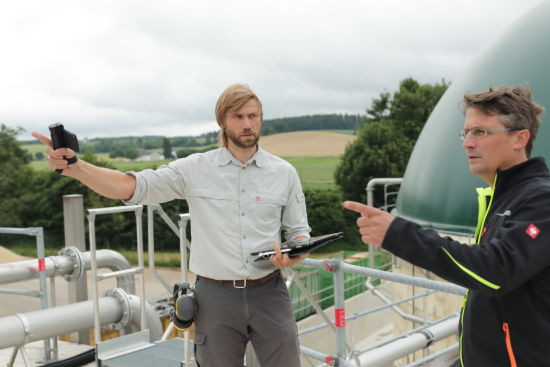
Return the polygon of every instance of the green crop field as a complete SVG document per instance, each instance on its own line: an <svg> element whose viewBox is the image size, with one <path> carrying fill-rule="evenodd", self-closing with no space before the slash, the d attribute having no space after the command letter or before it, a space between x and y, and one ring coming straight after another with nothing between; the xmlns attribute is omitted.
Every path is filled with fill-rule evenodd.
<svg viewBox="0 0 550 367"><path fill-rule="evenodd" d="M336 168L340 161L341 157L299 157L295 158L286 158L296 169L298 173L303 186L310 188L320 188L331 189L336 187L333 176ZM123 171L138 171L150 168L157 168L163 164L166 164L170 161L142 162L125 162L121 160L109 160L107 154L98 154L102 160L108 160L113 164L116 169ZM35 161L30 162L30 166L36 170L43 171L49 169L45 160Z"/></svg>
<svg viewBox="0 0 550 367"><path fill-rule="evenodd" d="M334 176L334 172L341 159L340 157L297 157L295 158L287 158L286 160L290 162L296 169L298 173L303 186L311 188L324 188L328 189L335 188Z"/></svg>

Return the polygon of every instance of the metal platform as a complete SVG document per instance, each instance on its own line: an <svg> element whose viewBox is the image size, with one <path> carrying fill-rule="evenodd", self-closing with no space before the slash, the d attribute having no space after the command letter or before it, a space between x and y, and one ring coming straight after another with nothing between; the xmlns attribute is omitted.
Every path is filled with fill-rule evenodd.
<svg viewBox="0 0 550 367"><path fill-rule="evenodd" d="M183 367L182 362L184 358L184 339L177 338L151 343L141 338L141 341L137 339L139 333L135 333L122 338L113 339L113 342L109 341L103 342L98 345L97 354L98 366L103 367L152 367L156 366L169 367ZM193 361L190 366L196 366ZM126 339L121 343L120 339ZM113 343L116 339L117 343Z"/></svg>

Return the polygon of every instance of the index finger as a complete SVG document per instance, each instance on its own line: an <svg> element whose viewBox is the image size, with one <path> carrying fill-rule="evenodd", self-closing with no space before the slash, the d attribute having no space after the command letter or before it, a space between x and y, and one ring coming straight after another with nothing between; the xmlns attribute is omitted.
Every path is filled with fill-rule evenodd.
<svg viewBox="0 0 550 367"><path fill-rule="evenodd" d="M52 147L52 141L47 137L41 134L33 131L31 135L41 142L51 147Z"/></svg>
<svg viewBox="0 0 550 367"><path fill-rule="evenodd" d="M358 202L350 201L345 201L343 204L344 208L354 211L362 215L363 216L371 216L377 213L379 210L370 206Z"/></svg>

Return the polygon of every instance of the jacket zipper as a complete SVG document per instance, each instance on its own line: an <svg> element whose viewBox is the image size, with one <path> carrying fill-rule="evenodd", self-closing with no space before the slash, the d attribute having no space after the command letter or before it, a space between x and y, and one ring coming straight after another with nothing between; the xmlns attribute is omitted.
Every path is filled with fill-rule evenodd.
<svg viewBox="0 0 550 367"><path fill-rule="evenodd" d="M515 357L513 352L511 340L510 336L509 325L506 321L503 324L503 330L505 334L505 339L506 347L508 354L510 362L511 367L517 367Z"/></svg>

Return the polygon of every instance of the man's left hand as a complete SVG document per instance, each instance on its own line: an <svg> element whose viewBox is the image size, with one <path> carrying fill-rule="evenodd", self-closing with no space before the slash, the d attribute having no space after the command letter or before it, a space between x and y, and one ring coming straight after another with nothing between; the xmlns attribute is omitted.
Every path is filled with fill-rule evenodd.
<svg viewBox="0 0 550 367"><path fill-rule="evenodd" d="M280 245L277 240L274 245L275 254L270 256L270 260L273 265L278 268L284 268L292 266L296 263L301 261L307 257L310 253L305 253L300 255L291 257L286 253L281 253Z"/></svg>

